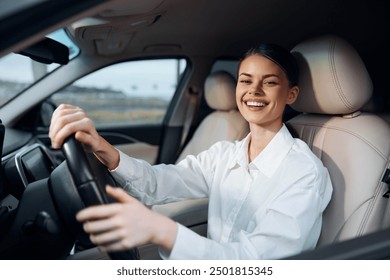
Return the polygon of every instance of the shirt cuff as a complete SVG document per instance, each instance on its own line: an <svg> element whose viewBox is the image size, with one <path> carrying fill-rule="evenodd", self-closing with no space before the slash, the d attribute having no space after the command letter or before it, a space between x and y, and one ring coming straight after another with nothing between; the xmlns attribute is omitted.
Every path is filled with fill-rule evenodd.
<svg viewBox="0 0 390 280"><path fill-rule="evenodd" d="M205 256L207 244L207 239L203 237L186 227L178 223L178 229L176 239L173 247L170 253L163 250L164 249L159 249L160 257L167 260L179 260L202 259L207 256Z"/></svg>
<svg viewBox="0 0 390 280"><path fill-rule="evenodd" d="M116 168L112 169L108 169L108 170L110 173L115 172L116 172L119 167L119 163L118 166Z"/></svg>
<svg viewBox="0 0 390 280"><path fill-rule="evenodd" d="M108 170L115 180L120 186L125 187L128 178L131 178L132 174L131 175L130 171L133 167L131 159L125 154L122 151L118 150L119 154L119 162L118 166L114 169L110 170L109 168Z"/></svg>
<svg viewBox="0 0 390 280"><path fill-rule="evenodd" d="M122 160L121 161L122 156L122 152L120 150L116 149L118 151L119 155L119 161L118 165L114 168L113 169L109 169L107 168L109 172L113 172L117 171L117 170L121 164Z"/></svg>

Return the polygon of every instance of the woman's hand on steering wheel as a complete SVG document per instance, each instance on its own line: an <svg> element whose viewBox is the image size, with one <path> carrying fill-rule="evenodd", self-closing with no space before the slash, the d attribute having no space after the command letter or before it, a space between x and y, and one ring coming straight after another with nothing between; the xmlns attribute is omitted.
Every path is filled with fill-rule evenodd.
<svg viewBox="0 0 390 280"><path fill-rule="evenodd" d="M172 250L173 245L176 238L177 226L175 222L168 218L150 210L142 204L136 199L128 195L123 189L107 186L106 193L119 202L104 205L92 206L82 210L78 213L76 217L78 221L83 223L84 231L89 234L90 240L104 251L108 252L123 251L131 248L150 243L157 244L168 252Z"/></svg>
<svg viewBox="0 0 390 280"><path fill-rule="evenodd" d="M71 105L65 104L61 104L54 112L52 116L51 123L49 131L49 136L51 140L53 148L59 149L62 145L66 138L75 133L76 140L83 143L91 152L95 152L99 149L100 141L100 137L97 132L92 122L85 112L81 108Z"/></svg>
<svg viewBox="0 0 390 280"><path fill-rule="evenodd" d="M115 169L119 163L119 154L117 150L97 133L92 121L82 109L73 105L61 104L54 112L52 116L49 132L49 136L51 140L53 148L57 149L61 148L62 145L69 136L74 134L76 140L84 144L84 146L88 151L93 152L98 159L110 170Z"/></svg>

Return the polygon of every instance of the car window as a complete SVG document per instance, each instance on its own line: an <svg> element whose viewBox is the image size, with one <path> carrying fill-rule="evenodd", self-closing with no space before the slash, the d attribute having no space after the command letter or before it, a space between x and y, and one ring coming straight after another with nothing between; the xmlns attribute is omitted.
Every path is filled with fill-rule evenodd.
<svg viewBox="0 0 390 280"><path fill-rule="evenodd" d="M231 75L237 79L237 72L238 68L239 60L229 59L222 59L215 61L215 62L212 67L211 72L211 73L219 71L226 71L230 73Z"/></svg>
<svg viewBox="0 0 390 280"><path fill-rule="evenodd" d="M83 108L94 123L97 128L104 127L127 125L135 125L158 124L162 123L163 119L175 92L180 78L185 69L187 64L185 59L155 59L151 60L142 60L123 62L103 68L78 80L71 85L56 93L49 100L57 106L63 103L71 104Z"/></svg>
<svg viewBox="0 0 390 280"><path fill-rule="evenodd" d="M58 68L60 65L56 63L48 64L41 63L31 59L29 57L14 53L9 54L0 58L0 107L2 106L46 75ZM69 48L69 60L70 60L77 56L80 50L69 38L64 30L61 29L46 36L64 44Z"/></svg>

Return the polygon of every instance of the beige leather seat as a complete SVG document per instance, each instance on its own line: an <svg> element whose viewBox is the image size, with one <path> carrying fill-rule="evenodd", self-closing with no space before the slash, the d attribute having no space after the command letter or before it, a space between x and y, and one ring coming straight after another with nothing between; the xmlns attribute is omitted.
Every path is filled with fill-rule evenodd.
<svg viewBox="0 0 390 280"><path fill-rule="evenodd" d="M381 118L372 114L360 112L361 107L370 99L373 88L372 82L363 62L354 48L343 39L332 36L325 36L303 42L295 47L292 51L298 61L301 73L300 86L301 91L297 101L292 107L296 110L303 113L288 121L287 125L293 134L307 142L313 151L323 162L329 170L334 189L332 199L324 214L323 229L318 245L323 245L363 235L389 226L390 213L386 213L386 208L390 208L388 198L382 197L389 187L381 181L385 171L389 166L390 144L390 126Z"/></svg>
<svg viewBox="0 0 390 280"><path fill-rule="evenodd" d="M209 107L214 110L203 120L194 133L191 139L185 147L178 158L177 162L189 155L195 155L207 149L213 144L222 140L230 140L228 141L240 140L246 136L249 132L249 127L245 119L242 117L237 108L235 96L236 79L227 72L223 71L219 71L209 75L205 81L204 92L206 102Z"/></svg>

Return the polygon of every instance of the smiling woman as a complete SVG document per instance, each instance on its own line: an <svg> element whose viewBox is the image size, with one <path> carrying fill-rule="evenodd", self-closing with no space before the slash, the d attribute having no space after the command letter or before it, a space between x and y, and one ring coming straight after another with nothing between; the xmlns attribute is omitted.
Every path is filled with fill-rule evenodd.
<svg viewBox="0 0 390 280"><path fill-rule="evenodd" d="M116 171L117 183L145 203L152 204L151 209L177 223L177 238L171 252L160 254L158 248L161 238L150 239L150 243L139 247L142 259L179 258L277 258L316 247L313 258L320 246L333 245L327 257L332 258L333 249L346 239L381 230L389 226L388 199L380 196L388 191L386 171L389 166L388 124L371 115L378 112L384 120L390 116L388 86L389 45L390 7L385 0L274 0L219 1L201 0L99 0L0 1L0 96L0 117L5 127L4 149L1 162L0 211L13 213L7 224L1 223L0 254L1 258L95 258L88 253L98 249L87 240L75 216L82 207L62 153L53 146L49 134L52 112L64 103L77 105L77 114L86 116L82 123L93 123L99 136L120 152L120 166ZM234 106L209 106L208 77L213 77L216 70L229 71L238 81L236 103L251 126L251 134L234 142L214 142L218 140L229 140L232 122L210 121L206 129L201 124L212 117L240 115ZM16 60L17 54L60 28L81 51L65 65L40 65L29 60ZM237 65L244 52L262 42L274 43L294 53L301 72L298 88L282 53L247 56L241 63L237 78ZM53 159L53 171L30 179L22 189L14 183L40 165L35 159L24 165L18 163L19 156L30 149L36 144ZM129 225L130 231L139 222L159 223L157 216L142 208L143 216L129 214L130 218L142 218ZM195 142L201 147L172 168L186 144ZM340 38L355 46L356 53L336 39L325 40L313 51L314 38ZM383 244L362 242L358 239L350 249L358 251L363 247L386 248ZM329 196L328 177L323 165L328 169L335 190L330 205L326 206ZM345 59L360 56L366 67L359 67L354 59L350 69ZM322 210L326 207L321 234L317 245ZM359 254L340 254L341 258L360 258ZM212 97L220 105L227 94ZM309 127L300 125L312 113ZM322 75L322 66L332 68ZM44 226L57 225L54 232ZM345 55L337 56L340 45ZM381 257L389 258L388 248ZM314 203L318 208L306 212ZM378 258L371 252L366 258ZM363 88L365 92L364 99L359 93ZM341 132L342 138L332 137ZM370 76L373 84L365 82ZM135 164L134 170L125 166ZM323 184L316 182L322 176Z"/></svg>
<svg viewBox="0 0 390 280"><path fill-rule="evenodd" d="M281 120L285 105L295 102L299 89L289 78L298 76L287 72L279 66L278 56L271 56L276 62L258 52L244 57L238 69L239 79L236 91L239 110L249 123L251 131L245 139L236 142L220 141L197 155L189 155L178 163L153 165L128 156L116 149L100 136L84 111L80 108L69 105L60 105L53 115L49 134L54 147L59 147L69 135L75 134L76 139L85 144L110 171L119 186L126 191L108 187L107 192L117 203L89 207L77 213L77 219L84 224L84 230L89 234L91 241L105 251L112 252L124 250L152 243L160 247L162 257L168 259L272 259L286 256L313 248L316 244L321 230L322 214L331 198L332 186L327 170L304 142L293 138ZM208 238L199 235L171 219L150 210L133 197L148 205L176 202L186 199L209 198L208 229ZM267 44L267 49L287 57L292 64L296 60L288 50ZM265 104L261 108L250 104ZM138 219L139 214L145 219Z"/></svg>

